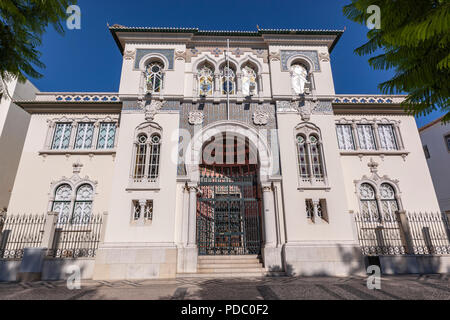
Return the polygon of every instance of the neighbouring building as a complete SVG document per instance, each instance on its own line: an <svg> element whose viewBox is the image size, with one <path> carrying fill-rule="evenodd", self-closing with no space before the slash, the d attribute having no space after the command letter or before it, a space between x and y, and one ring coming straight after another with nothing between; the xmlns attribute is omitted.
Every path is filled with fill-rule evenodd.
<svg viewBox="0 0 450 320"><path fill-rule="evenodd" d="M20 161L30 119L30 115L11 100L10 97L14 100L34 100L37 90L35 86L29 81L22 83L15 78L5 81L0 78L0 212L7 209L14 183L14 181Z"/></svg>
<svg viewBox="0 0 450 320"><path fill-rule="evenodd" d="M443 117L438 119L419 129L425 155L434 185L441 210L449 215L450 215L450 123L444 124L442 121Z"/></svg>
<svg viewBox="0 0 450 320"><path fill-rule="evenodd" d="M91 215L107 213L102 241L93 260L83 270L95 279L169 278L186 275L223 275L230 272L252 276L270 273L346 275L363 271L361 250L354 218L358 214L368 219L394 221L397 211L438 211L439 207L414 118L406 114L401 106L404 96L336 94L333 81L331 52L344 32L332 30L205 31L179 28L139 28L114 25L109 29L123 57L119 92L111 93L37 93L35 100L27 97L15 102L32 116L8 210L10 215L23 212L57 212L59 224L83 225ZM235 262L241 258L241 269L223 263L228 257Z"/></svg>

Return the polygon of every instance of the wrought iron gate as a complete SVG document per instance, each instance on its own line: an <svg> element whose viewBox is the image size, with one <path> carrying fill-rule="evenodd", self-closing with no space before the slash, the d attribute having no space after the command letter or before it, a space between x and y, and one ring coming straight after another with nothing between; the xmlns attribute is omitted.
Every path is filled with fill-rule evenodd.
<svg viewBox="0 0 450 320"><path fill-rule="evenodd" d="M201 195L197 203L197 238L200 255L248 255L261 254L261 217L260 190L257 177L257 165L243 165L241 166L207 166L201 167L200 185Z"/></svg>

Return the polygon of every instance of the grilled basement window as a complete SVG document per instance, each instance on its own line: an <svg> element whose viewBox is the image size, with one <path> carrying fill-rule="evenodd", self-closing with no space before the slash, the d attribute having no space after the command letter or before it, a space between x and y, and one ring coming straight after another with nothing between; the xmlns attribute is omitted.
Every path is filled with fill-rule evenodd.
<svg viewBox="0 0 450 320"><path fill-rule="evenodd" d="M153 201L151 200L133 200L133 220L137 222L138 221L151 221L153 218Z"/></svg>
<svg viewBox="0 0 450 320"><path fill-rule="evenodd" d="M307 218L312 220L313 222L318 221L315 219L322 219L326 221L328 221L327 207L326 199L315 200L311 199L306 199L305 202L307 217Z"/></svg>

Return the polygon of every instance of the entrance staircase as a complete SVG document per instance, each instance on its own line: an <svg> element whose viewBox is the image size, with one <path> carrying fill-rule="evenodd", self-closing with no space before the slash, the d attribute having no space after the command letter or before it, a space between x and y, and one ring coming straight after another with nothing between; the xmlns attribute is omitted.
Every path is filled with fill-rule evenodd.
<svg viewBox="0 0 450 320"><path fill-rule="evenodd" d="M183 274L178 276L183 277L208 278L240 278L255 277L278 276L284 276L284 273L274 272L270 272L266 271L257 255L245 255L239 256L230 255L226 256L198 256L198 269L196 274Z"/></svg>

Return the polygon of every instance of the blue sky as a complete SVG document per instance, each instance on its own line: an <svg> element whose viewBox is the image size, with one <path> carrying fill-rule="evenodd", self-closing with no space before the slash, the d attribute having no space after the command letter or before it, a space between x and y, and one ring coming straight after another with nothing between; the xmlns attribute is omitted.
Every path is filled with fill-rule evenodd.
<svg viewBox="0 0 450 320"><path fill-rule="evenodd" d="M392 77L393 71L373 71L367 63L368 57L360 57L354 54L353 50L365 42L367 29L346 19L342 13L342 7L351 0L280 0L276 1L260 0L229 0L225 2L200 0L183 1L179 0L154 1L146 0L78 0L81 11L81 30L66 30L64 37L58 34L50 27L43 40L41 59L47 67L40 71L45 77L31 80L41 91L117 91L119 86L122 59L119 51L107 28L107 22L111 25L116 23L129 26L192 27L208 30L256 30L256 24L263 28L276 28L347 29L332 54L332 63L335 86L337 94L379 94L378 84ZM439 111L417 120L419 127L440 116Z"/></svg>

